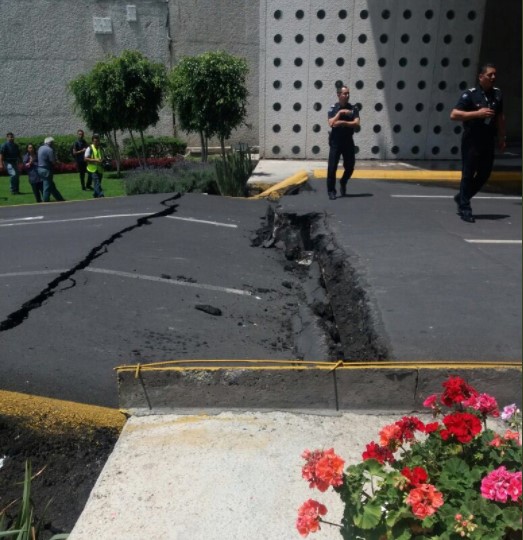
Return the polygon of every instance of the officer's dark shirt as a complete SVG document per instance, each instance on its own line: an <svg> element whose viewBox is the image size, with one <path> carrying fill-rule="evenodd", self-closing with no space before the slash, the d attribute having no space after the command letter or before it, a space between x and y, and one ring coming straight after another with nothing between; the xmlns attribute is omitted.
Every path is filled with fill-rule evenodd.
<svg viewBox="0 0 523 540"><path fill-rule="evenodd" d="M337 127L333 127L329 136L329 143L337 145L351 143L352 145L352 137L354 133L354 127L339 126ZM348 121L352 121L357 118L359 118L359 113L358 108L349 103L342 108L347 111L343 113L340 120ZM330 107L328 114L328 118L331 119L337 114L341 107L338 102Z"/></svg>
<svg viewBox="0 0 523 540"><path fill-rule="evenodd" d="M455 108L461 111L467 112L476 111L485 107L489 107L495 111L495 116L487 119L485 118L472 119L463 122L464 132L462 136L476 140L490 141L495 137L497 130L497 116L503 112L503 101L501 91L495 87L487 93L479 86L467 90L462 94Z"/></svg>
<svg viewBox="0 0 523 540"><path fill-rule="evenodd" d="M72 148L76 151L82 150L87 148L89 146L88 145L85 139L77 139L74 143ZM75 160L80 163L85 161L84 160L84 154L83 152L78 154L74 154Z"/></svg>

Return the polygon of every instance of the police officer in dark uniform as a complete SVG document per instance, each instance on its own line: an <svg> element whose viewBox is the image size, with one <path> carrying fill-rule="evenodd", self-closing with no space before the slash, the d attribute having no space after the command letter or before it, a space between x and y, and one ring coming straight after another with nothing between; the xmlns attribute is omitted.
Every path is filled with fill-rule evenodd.
<svg viewBox="0 0 523 540"><path fill-rule="evenodd" d="M503 152L505 148L505 119L503 111L503 101L501 91L494 86L496 78L496 67L491 64L486 64L480 67L478 75L479 86L465 91L461 96L456 106L451 112L450 119L463 122L463 131L461 148L462 154L462 175L459 193L454 198L458 208L458 213L464 221L471 223L475 222L470 203L471 199L479 192L490 176L493 166L496 134L498 138L499 149Z"/></svg>
<svg viewBox="0 0 523 540"><path fill-rule="evenodd" d="M327 188L329 199L336 200L336 173L340 157L343 156L343 162L344 172L340 181L340 192L342 197L346 195L346 186L353 173L355 164L355 153L353 137L355 127L360 125L359 110L354 106L349 103L350 92L347 86L342 86L337 90L338 102L331 106L328 112L328 123L331 130L329 134L329 152L327 178Z"/></svg>

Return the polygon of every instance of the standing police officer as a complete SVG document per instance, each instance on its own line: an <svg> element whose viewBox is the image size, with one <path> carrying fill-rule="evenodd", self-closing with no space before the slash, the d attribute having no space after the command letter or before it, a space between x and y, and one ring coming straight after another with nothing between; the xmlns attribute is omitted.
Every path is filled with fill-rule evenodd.
<svg viewBox="0 0 523 540"><path fill-rule="evenodd" d="M343 162L344 172L340 181L340 192L342 197L346 195L346 186L353 173L355 164L355 151L353 137L355 127L360 125L359 113L357 108L349 103L349 99L350 93L348 87L344 85L339 88L337 94L339 102L331 106L328 112L328 123L331 130L329 134L329 152L327 176L327 188L329 199L336 200L336 173L340 156L343 156Z"/></svg>
<svg viewBox="0 0 523 540"><path fill-rule="evenodd" d="M462 154L462 175L459 193L454 198L458 208L458 213L464 221L471 223L475 222L470 203L471 199L479 192L490 176L493 167L496 133L498 137L498 145L501 152L505 150L505 119L503 111L503 101L501 91L494 86L496 78L496 67L492 64L486 64L480 67L478 75L479 86L465 91L461 96L456 106L451 112L450 119L463 122L463 131L461 148Z"/></svg>

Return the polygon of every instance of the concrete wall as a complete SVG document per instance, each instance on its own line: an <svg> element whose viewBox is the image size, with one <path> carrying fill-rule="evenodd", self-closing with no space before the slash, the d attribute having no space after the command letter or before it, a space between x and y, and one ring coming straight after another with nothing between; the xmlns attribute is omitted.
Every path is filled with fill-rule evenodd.
<svg viewBox="0 0 523 540"><path fill-rule="evenodd" d="M72 113L72 101L66 89L67 83L78 75L87 71L99 60L111 53L118 54L125 49L138 49L153 60L168 64L170 58L168 32L168 6L164 0L142 0L135 2L137 21L128 21L126 5L132 3L119 0L89 1L79 3L73 0L0 0L0 80L3 88L0 94L0 137L9 131L21 136L40 134L52 134L75 133L83 122ZM110 33L97 33L94 26L95 18L109 19ZM163 114L158 129L172 134L172 119L168 112Z"/></svg>

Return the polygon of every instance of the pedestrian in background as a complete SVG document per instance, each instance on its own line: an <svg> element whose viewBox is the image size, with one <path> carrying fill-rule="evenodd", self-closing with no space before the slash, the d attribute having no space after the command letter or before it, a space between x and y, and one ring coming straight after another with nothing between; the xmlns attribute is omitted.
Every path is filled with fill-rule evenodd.
<svg viewBox="0 0 523 540"><path fill-rule="evenodd" d="M73 143L72 152L75 159L80 179L81 187L83 191L92 189L92 186L89 182L89 178L86 186L85 182L86 168L87 165L85 161L85 150L89 147L84 137L84 131L80 129L77 132L78 139Z"/></svg>
<svg viewBox="0 0 523 540"><path fill-rule="evenodd" d="M43 145L38 148L38 173L43 183L43 202L49 202L51 194L57 201L64 201L64 199L54 183L53 167L56 160L53 147L54 143L54 139L51 137L46 137Z"/></svg>
<svg viewBox="0 0 523 540"><path fill-rule="evenodd" d="M481 189L489 178L493 167L496 135L499 148L502 153L506 145L506 133L502 94L498 87L494 86L497 74L496 67L489 63L481 66L478 73L478 86L467 90L462 94L456 106L451 112L450 119L463 122L463 130L461 146L462 160L462 174L459 194L454 197L461 219L470 223L474 223L475 219L472 213L471 200Z"/></svg>
<svg viewBox="0 0 523 540"><path fill-rule="evenodd" d="M6 142L4 142L0 148L0 172L5 169L10 178L10 191L12 195L19 195L19 174L18 165L21 160L20 157L20 151L18 146L15 142L14 133L10 132L6 136Z"/></svg>
<svg viewBox="0 0 523 540"><path fill-rule="evenodd" d="M341 156L343 157L343 163L344 171L340 183L340 193L343 198L346 194L346 186L353 173L355 164L355 150L353 136L355 127L360 125L360 121L358 108L349 103L350 92L347 86L343 85L337 90L338 102L331 106L328 112L328 123L331 130L329 134L329 152L327 176L327 186L328 196L330 200L336 200L336 174L339 161Z"/></svg>
<svg viewBox="0 0 523 540"><path fill-rule="evenodd" d="M104 153L100 143L100 136L97 134L93 134L92 139L92 144L85 150L85 160L87 164L88 182L92 183L93 187L93 198L99 198L104 197L104 195L101 184L103 176L103 165Z"/></svg>
<svg viewBox="0 0 523 540"><path fill-rule="evenodd" d="M35 197L37 203L42 202L43 192L43 183L38 173L38 158L33 144L29 143L26 147L26 152L23 157L23 161L24 167L28 175L28 179Z"/></svg>

